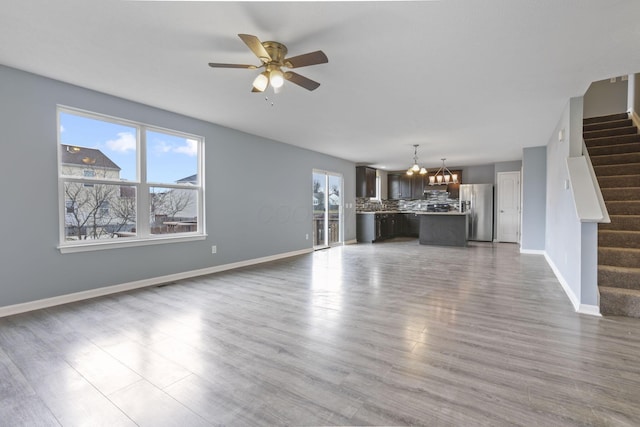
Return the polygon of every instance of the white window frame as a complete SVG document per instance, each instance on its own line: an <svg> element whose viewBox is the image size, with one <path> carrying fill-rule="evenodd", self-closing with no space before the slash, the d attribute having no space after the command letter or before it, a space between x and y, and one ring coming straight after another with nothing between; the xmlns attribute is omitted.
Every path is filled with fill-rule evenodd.
<svg viewBox="0 0 640 427"><path fill-rule="evenodd" d="M72 253L117 248L193 241L206 239L204 172L204 156L205 142L204 137L120 118L61 105L57 105L56 116L57 130L58 195L59 203L58 207L59 217L59 243L57 247L61 253ZM137 139L136 153L137 159L137 177L136 181L124 180L102 179L91 177L62 175L60 116L61 112L135 128ZM65 219L66 209L64 184L71 182L75 182L87 185L101 184L112 185L124 185L136 188L136 236L123 238L75 241L66 241ZM146 135L147 131L157 132L198 141L197 176L198 180L196 185L189 183L184 184L174 183L147 182L146 177L147 164L146 147ZM197 191L197 231L166 234L151 234L150 217L149 189L153 187L157 187Z"/></svg>

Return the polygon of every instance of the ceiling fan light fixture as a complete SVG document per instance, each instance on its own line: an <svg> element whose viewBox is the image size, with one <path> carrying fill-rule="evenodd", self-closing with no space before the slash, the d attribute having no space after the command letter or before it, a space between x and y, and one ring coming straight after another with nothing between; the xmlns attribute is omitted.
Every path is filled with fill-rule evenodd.
<svg viewBox="0 0 640 427"><path fill-rule="evenodd" d="M269 78L266 71L257 76L253 82L253 87L258 91L263 92L268 86L269 82Z"/></svg>
<svg viewBox="0 0 640 427"><path fill-rule="evenodd" d="M279 88L283 86L284 82L284 75L280 69L276 68L275 68L269 72L269 81L272 87L275 88Z"/></svg>

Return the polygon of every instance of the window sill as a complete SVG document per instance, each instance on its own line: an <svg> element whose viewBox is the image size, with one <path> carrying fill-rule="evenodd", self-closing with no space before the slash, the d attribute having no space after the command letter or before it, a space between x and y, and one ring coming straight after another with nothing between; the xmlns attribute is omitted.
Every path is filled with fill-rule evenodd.
<svg viewBox="0 0 640 427"><path fill-rule="evenodd" d="M157 237L151 237L142 239L138 238L122 238L117 241L105 241L85 243L67 244L62 244L57 247L62 254L71 253L75 253L93 251L111 249L153 245L184 242L197 241L203 240L207 238L207 234L182 234L178 236L168 236L164 235Z"/></svg>

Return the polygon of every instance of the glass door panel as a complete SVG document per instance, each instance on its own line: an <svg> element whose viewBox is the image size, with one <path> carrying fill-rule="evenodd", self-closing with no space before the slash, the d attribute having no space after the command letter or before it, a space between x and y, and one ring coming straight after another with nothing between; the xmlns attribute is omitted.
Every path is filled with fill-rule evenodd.
<svg viewBox="0 0 640 427"><path fill-rule="evenodd" d="M328 245L334 245L342 242L341 235L341 211L342 205L341 201L342 189L342 176L334 175L328 174L328 213L327 219L328 223Z"/></svg>
<svg viewBox="0 0 640 427"><path fill-rule="evenodd" d="M325 173L315 172L313 174L313 244L315 248L327 247L327 242L326 238L327 234L327 226L326 215L327 213L325 199L326 201L326 195L327 181Z"/></svg>
<svg viewBox="0 0 640 427"><path fill-rule="evenodd" d="M322 171L313 171L313 243L315 249L321 249L333 245L342 243L342 228L341 224L342 220L342 176L340 175Z"/></svg>

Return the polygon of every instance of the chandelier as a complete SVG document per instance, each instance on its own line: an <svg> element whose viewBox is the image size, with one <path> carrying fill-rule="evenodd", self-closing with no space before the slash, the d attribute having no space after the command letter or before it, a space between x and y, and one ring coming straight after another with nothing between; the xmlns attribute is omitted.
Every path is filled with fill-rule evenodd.
<svg viewBox="0 0 640 427"><path fill-rule="evenodd" d="M414 174L415 173L419 173L420 175L424 175L428 172L424 167L420 167L417 162L418 159L417 154L417 150L418 144L413 144L414 148L413 165L407 170L406 174L410 176Z"/></svg>
<svg viewBox="0 0 640 427"><path fill-rule="evenodd" d="M441 158L442 162L442 165L437 171L434 175L429 176L429 185L437 185L453 183L458 183L458 178L457 174L453 173L446 167L445 162L446 158Z"/></svg>

